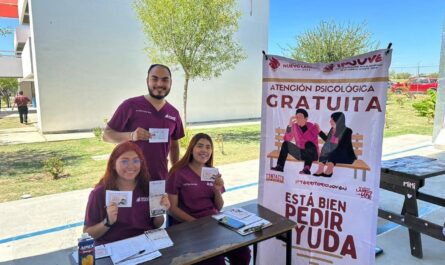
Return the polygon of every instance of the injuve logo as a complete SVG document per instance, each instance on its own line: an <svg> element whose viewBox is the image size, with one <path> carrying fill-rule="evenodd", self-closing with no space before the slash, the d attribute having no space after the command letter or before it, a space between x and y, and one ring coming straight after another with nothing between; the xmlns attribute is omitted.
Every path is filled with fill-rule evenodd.
<svg viewBox="0 0 445 265"><path fill-rule="evenodd" d="M271 57L269 63L269 65L272 69L274 71L280 66L280 62L276 59L277 58Z"/></svg>

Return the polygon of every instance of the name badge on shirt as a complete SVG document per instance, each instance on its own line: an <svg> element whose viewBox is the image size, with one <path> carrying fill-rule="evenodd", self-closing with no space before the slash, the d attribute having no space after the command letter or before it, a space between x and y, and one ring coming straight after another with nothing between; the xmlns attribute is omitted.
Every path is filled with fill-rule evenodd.
<svg viewBox="0 0 445 265"><path fill-rule="evenodd" d="M167 128L149 128L149 133L151 134L151 138L149 140L150 143L167 143L169 139L169 129Z"/></svg>

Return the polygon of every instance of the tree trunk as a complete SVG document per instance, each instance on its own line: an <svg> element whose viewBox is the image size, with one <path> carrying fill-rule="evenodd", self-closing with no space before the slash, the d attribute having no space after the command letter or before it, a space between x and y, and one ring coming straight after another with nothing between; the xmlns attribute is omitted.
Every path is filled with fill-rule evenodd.
<svg viewBox="0 0 445 265"><path fill-rule="evenodd" d="M186 130L187 124L187 98L188 86L189 78L186 74L184 86L183 99L183 114L184 126Z"/></svg>

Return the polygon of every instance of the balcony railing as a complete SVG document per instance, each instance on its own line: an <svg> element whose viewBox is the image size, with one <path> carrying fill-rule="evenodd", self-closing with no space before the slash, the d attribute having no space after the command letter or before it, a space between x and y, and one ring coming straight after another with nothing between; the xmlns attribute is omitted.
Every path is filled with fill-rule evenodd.
<svg viewBox="0 0 445 265"><path fill-rule="evenodd" d="M33 64L32 55L31 42L31 38L28 38L21 54L22 67L23 77L26 80L33 80Z"/></svg>
<svg viewBox="0 0 445 265"><path fill-rule="evenodd" d="M26 42L30 35L29 25L18 25L15 32L14 39L14 46L16 51L22 51Z"/></svg>
<svg viewBox="0 0 445 265"><path fill-rule="evenodd" d="M7 77L22 78L22 76L23 78L21 52L0 50L0 77Z"/></svg>
<svg viewBox="0 0 445 265"><path fill-rule="evenodd" d="M18 15L20 24L29 24L29 9L28 0L18 0Z"/></svg>

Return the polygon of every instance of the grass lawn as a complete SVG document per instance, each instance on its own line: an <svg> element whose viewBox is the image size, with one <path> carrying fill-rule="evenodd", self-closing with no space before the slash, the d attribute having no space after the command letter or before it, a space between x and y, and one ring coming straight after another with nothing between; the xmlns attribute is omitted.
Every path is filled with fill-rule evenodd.
<svg viewBox="0 0 445 265"><path fill-rule="evenodd" d="M411 134L432 135L433 120L423 117L418 116L412 105L415 102L424 99L427 95L416 95L414 99L402 94L403 95L398 95L390 93L388 98L387 105L386 121L385 124L384 137L388 137L406 134Z"/></svg>
<svg viewBox="0 0 445 265"><path fill-rule="evenodd" d="M20 199L22 194L31 194L33 197L92 187L97 182L104 172L106 165L106 160L93 160L92 156L104 155L110 153L115 145L99 141L95 138L87 139L4 146L0 146L0 202ZM205 129L194 129L192 133L202 132L210 134L215 142L215 166L259 158L260 125L250 125ZM423 97L418 95L416 99L410 99L403 95L391 95L388 100L387 113L387 122L385 130L385 137L407 134L418 134L431 135L432 129L432 124L427 118L417 116L411 105L414 100L418 100ZM61 156L66 163L65 171L71 176L55 180L43 170L43 164L46 159L56 155ZM22 125L15 119L0 119L0 129L7 128L11 124ZM181 150L182 155L185 150Z"/></svg>
<svg viewBox="0 0 445 265"><path fill-rule="evenodd" d="M8 129L17 128L21 128L25 127L30 126L31 122L32 123L34 122L32 120L28 118L28 125L22 124L20 122L19 117L0 117L0 129Z"/></svg>
<svg viewBox="0 0 445 265"><path fill-rule="evenodd" d="M88 139L15 145L0 146L0 202L20 199L22 194L31 194L33 197L92 187L103 174L106 166L106 160L95 160L91 157L109 154L115 145L100 141L95 138ZM215 137L219 134L224 134L224 141L215 141L215 161L217 166L224 164L259 158L259 144L260 128L258 124L252 126L234 127L200 130L198 131L208 133ZM44 170L44 160L56 155L61 156L65 163L65 168L64 172L69 174L69 177L53 180L51 175ZM241 144L244 152L238 152ZM181 150L182 155L185 150Z"/></svg>

